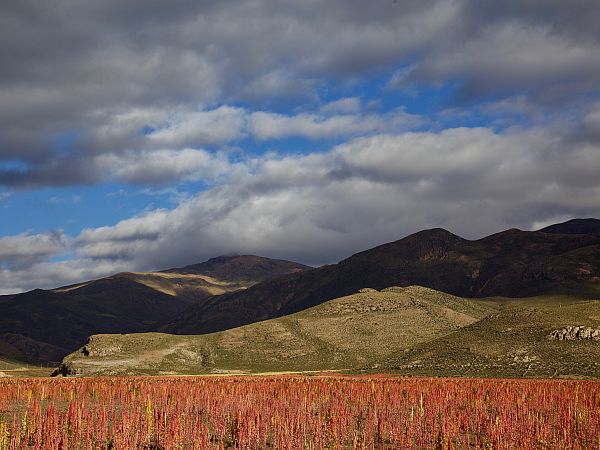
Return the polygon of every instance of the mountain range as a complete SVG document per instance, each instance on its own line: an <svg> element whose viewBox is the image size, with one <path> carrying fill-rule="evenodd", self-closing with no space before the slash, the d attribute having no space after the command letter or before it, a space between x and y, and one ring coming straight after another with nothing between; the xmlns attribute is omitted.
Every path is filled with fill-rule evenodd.
<svg viewBox="0 0 600 450"><path fill-rule="evenodd" d="M38 289L21 294L0 297L0 357L33 362L59 362L64 356L83 344L90 335L101 333L128 333L148 331L160 325L163 320L183 311L195 303L211 296L246 288L274 277L308 269L304 265L287 261L250 256L228 256L215 258L203 263L160 272L134 273L121 273L108 277L49 290Z"/></svg>
<svg viewBox="0 0 600 450"><path fill-rule="evenodd" d="M351 294L364 287L381 289L391 286L419 285L462 297L480 298L497 296L510 297L523 297L543 295L570 295L585 298L600 297L600 219L578 219L532 232L512 229L477 240L467 240L439 228L422 231L401 239L354 255L336 264L295 273L258 284L242 292L235 292L208 298L191 306L157 329L164 332L182 334L194 334L220 331L237 326L297 312L331 299Z"/></svg>
<svg viewBox="0 0 600 450"><path fill-rule="evenodd" d="M294 314L306 314L312 308L326 307L328 302L354 295L364 287L380 291L392 287L423 286L441 294L463 299L516 298L548 298L553 297L587 299L600 298L600 219L576 219L534 231L507 230L478 240L467 240L440 228L421 231L399 240L358 253L336 264L313 268L293 262L250 256L222 256L199 264L157 272L127 273L50 290L39 289L21 294L0 297L0 358L34 362L57 362L76 349L83 348L90 335L159 332L153 336L182 335L196 335L219 332L231 333L232 329L270 320L282 320ZM388 356L389 368L407 365L398 363L402 358ZM373 334L373 345L378 345L375 328L364 331ZM314 330L303 334L310 341L316 339ZM281 330L281 324L275 321L273 327ZM393 324L386 322L386 329L393 328ZM277 347L277 340L266 341ZM447 333L454 327L441 328Z"/></svg>

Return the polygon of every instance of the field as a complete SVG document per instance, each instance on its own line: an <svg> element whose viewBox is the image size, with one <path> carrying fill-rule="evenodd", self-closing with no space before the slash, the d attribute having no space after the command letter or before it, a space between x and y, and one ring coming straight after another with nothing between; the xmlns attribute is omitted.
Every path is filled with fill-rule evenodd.
<svg viewBox="0 0 600 450"><path fill-rule="evenodd" d="M540 380L404 378L380 376L368 377L281 377L193 377L0 380L0 449L167 449L240 448L253 449L394 448L441 449L600 448L600 383L592 381Z"/></svg>

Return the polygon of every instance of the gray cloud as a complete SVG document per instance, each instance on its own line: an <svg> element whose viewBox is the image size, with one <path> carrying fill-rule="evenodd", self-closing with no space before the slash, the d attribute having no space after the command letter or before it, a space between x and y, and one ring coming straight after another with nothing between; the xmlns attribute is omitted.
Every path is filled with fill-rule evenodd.
<svg viewBox="0 0 600 450"><path fill-rule="evenodd" d="M36 288L52 288L75 283L81 281L94 279L114 273L130 270L130 266L124 261L88 259L80 259L60 262L35 261L26 266L15 268L10 270L0 267L0 295L17 293Z"/></svg>
<svg viewBox="0 0 600 450"><path fill-rule="evenodd" d="M248 137L261 141L297 136L309 139L328 139L419 128L427 122L425 118L405 112L402 107L388 113L326 114L313 114L303 113L291 115L262 111L251 112L239 107L222 106L215 109L203 110L192 110L180 108L172 112L153 109L138 109L123 113L116 113L96 132L113 141L119 150L96 151L86 155L66 153L21 167L0 170L0 183L8 186L33 187L48 185L62 186L77 183L88 184L106 181L114 181L138 184L162 184L193 180L213 181L232 169L228 164L225 150L204 150L197 146L221 147ZM144 126L148 130L142 133Z"/></svg>
<svg viewBox="0 0 600 450"><path fill-rule="evenodd" d="M425 123L425 118L407 113L402 109L381 115L373 114L344 114L329 116L314 114L301 114L292 116L261 111L253 113L249 120L249 127L252 134L259 140L266 140L277 139L290 136L300 136L312 139L319 139L343 136L354 136L389 130L397 131L417 128ZM338 105L337 108L349 106ZM326 107L331 106L330 102Z"/></svg>
<svg viewBox="0 0 600 450"><path fill-rule="evenodd" d="M557 33L551 24L534 24L518 19L482 27L477 34L471 35L461 46L450 46L438 49L436 53L423 59L409 75L408 80L414 80L426 77L439 81L451 78L466 79L466 84L463 90L472 94L491 92L506 93L521 89L532 90L538 94L537 98L544 95L555 101L563 101L566 95L583 94L600 88L597 75L600 71L600 51L597 38L584 40L573 35Z"/></svg>
<svg viewBox="0 0 600 450"><path fill-rule="evenodd" d="M24 233L17 235L0 237L0 269L13 270L22 267L26 267L30 265L62 252L66 250L68 245L66 237L62 231L58 231L42 234L32 234Z"/></svg>

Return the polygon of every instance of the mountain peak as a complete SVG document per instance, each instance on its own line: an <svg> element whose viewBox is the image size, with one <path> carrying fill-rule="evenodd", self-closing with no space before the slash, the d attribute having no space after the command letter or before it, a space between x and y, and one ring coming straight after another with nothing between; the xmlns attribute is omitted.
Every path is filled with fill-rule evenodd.
<svg viewBox="0 0 600 450"><path fill-rule="evenodd" d="M212 258L207 261L201 263L189 265L181 268L170 269L162 272L171 273L196 274L208 275L223 280L234 280L238 281L243 280L262 281L286 274L308 269L309 267L299 263L284 260L274 259L253 255L237 255L229 254Z"/></svg>
<svg viewBox="0 0 600 450"><path fill-rule="evenodd" d="M429 239L446 240L463 240L460 236L456 235L445 229L437 227L438 228L433 228L424 230L411 234L407 238Z"/></svg>
<svg viewBox="0 0 600 450"><path fill-rule="evenodd" d="M600 234L600 220L593 218L579 218L575 219L572 219L565 222L548 226L539 230L539 232L555 234Z"/></svg>

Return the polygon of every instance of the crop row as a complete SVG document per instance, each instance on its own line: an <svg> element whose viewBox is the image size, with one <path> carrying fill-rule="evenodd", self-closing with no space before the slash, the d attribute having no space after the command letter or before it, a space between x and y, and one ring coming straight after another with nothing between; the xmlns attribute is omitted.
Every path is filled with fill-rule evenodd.
<svg viewBox="0 0 600 450"><path fill-rule="evenodd" d="M600 448L600 383L591 381L457 379L426 379L383 377L231 377L215 378L199 377L0 380L0 449L170 449L241 448L245 449L404 448L441 449Z"/></svg>

